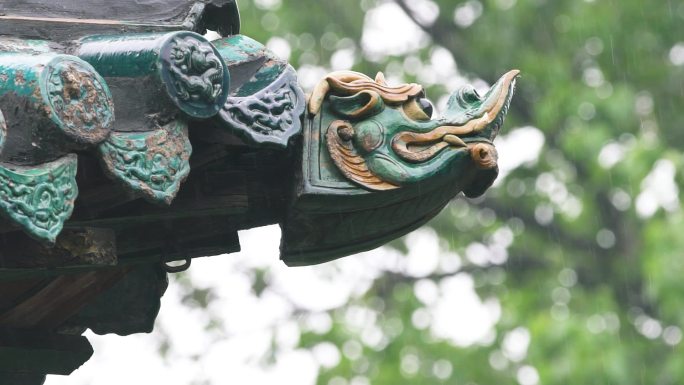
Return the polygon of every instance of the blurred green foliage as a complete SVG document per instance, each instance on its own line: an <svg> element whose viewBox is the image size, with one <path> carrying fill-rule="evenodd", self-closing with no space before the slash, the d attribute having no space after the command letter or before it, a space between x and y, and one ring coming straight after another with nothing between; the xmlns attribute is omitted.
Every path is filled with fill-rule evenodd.
<svg viewBox="0 0 684 385"><path fill-rule="evenodd" d="M274 35L289 43L290 61L296 68L319 67L330 70L332 57L341 49L352 49L354 70L371 74L383 70L405 80L423 82L434 101L451 91L441 79L426 83L407 63L425 64L438 46L450 51L462 76L492 82L511 67L521 69L522 76L502 135L528 125L543 132L544 144L538 158L513 170L482 198L471 202L460 197L430 224L450 250L464 257L459 272L439 270L420 278L389 272L376 279L368 293L329 313L334 325L325 332L303 331L299 346L307 349L329 341L342 351L340 364L320 371L318 384L515 384L684 384L684 352L681 341L684 322L684 220L677 195L683 184L684 104L684 3L672 1L614 0L395 0L429 38L425 47L395 55L368 55L361 42L367 10L392 1L336 1L302 0L296 2L240 1L243 33L267 44ZM455 274L469 274L481 298L495 298L502 310L492 337L463 348L438 337L416 319L415 314L428 306L414 295L418 280L429 280L438 285ZM355 308L365 309L386 338L378 347L364 342L363 328L349 326L346 315ZM468 248L475 241L491 252L494 239L513 236L500 259L476 260ZM530 337L527 352L516 356L506 344L516 336ZM261 271L255 281L259 294L269 282ZM518 141L512 152L531 151L524 141ZM502 155L500 165L510 161Z"/></svg>

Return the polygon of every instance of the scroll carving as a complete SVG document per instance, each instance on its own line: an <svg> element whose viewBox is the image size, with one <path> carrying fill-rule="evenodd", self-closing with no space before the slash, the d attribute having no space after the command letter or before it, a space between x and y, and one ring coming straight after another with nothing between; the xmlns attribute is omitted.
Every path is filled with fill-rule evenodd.
<svg viewBox="0 0 684 385"><path fill-rule="evenodd" d="M331 157L341 172L349 179L357 183L375 190L387 190L399 188L399 186L384 181L370 171L364 159L356 151L351 141L353 137L354 133L352 126L348 122L341 120L335 120L329 127L326 136L328 148Z"/></svg>
<svg viewBox="0 0 684 385"><path fill-rule="evenodd" d="M282 147L286 147L290 138L301 131L301 116L305 108L305 100L304 95L296 81L296 76L293 67L287 66L285 71L272 83L265 88L251 95L243 97L229 97L219 115L221 120L233 129L244 139L255 144L272 144Z"/></svg>
<svg viewBox="0 0 684 385"><path fill-rule="evenodd" d="M51 163L34 166L12 166L4 165L0 166L0 211L14 223L19 224L27 234L41 241L53 243L62 229L64 222L71 216L78 190L75 178L77 169L77 160L76 155L69 155Z"/></svg>
<svg viewBox="0 0 684 385"><path fill-rule="evenodd" d="M179 190L181 184L189 174L190 170L189 160L192 150L190 142L187 136L187 128L185 123L181 121L174 121L165 127L157 130L142 132L114 132L107 141L102 144L99 149L105 167L110 175L121 183L134 194L139 195L152 202L170 204Z"/></svg>

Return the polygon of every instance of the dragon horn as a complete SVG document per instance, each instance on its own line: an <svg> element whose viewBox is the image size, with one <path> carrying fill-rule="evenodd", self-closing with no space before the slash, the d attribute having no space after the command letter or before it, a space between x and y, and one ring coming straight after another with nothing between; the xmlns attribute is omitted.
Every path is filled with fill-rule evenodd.
<svg viewBox="0 0 684 385"><path fill-rule="evenodd" d="M358 80L368 80L372 81L372 79L365 75L354 71L337 71L329 74L318 83L314 88L310 96L308 107L309 114L314 115L319 114L323 101L330 90L331 86L329 81L331 78L340 82L347 83Z"/></svg>
<svg viewBox="0 0 684 385"><path fill-rule="evenodd" d="M387 86L387 83L383 72L379 72L376 74L375 81L375 82L383 86Z"/></svg>

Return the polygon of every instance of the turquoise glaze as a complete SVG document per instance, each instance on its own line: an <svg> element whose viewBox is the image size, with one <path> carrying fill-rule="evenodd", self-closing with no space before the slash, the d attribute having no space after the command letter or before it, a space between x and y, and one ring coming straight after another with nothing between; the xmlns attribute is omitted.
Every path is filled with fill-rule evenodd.
<svg viewBox="0 0 684 385"><path fill-rule="evenodd" d="M48 243L54 243L66 220L71 216L78 190L75 178L77 169L77 155L69 155L52 162L31 167L27 166L22 167L7 165L0 165L0 213L22 227L25 232L37 240Z"/></svg>
<svg viewBox="0 0 684 385"><path fill-rule="evenodd" d="M202 36L194 32L182 31L181 32L94 36L84 38L80 40L76 55L93 65L98 72L106 78L135 78L151 76L162 85L168 97L178 108L191 117L196 118L210 118L218 112L228 96L230 83L230 75L217 50Z"/></svg>
<svg viewBox="0 0 684 385"><path fill-rule="evenodd" d="M227 63L232 64L242 63L264 57L264 56L270 59L278 59L270 51L266 49L264 45L244 35L234 35L228 37L217 39L211 42L216 48Z"/></svg>
<svg viewBox="0 0 684 385"><path fill-rule="evenodd" d="M287 70L287 62L279 58L269 50L262 44L244 35L236 35L219 39L212 41L212 43L217 49L226 65L231 69L240 67L248 63L254 63L258 65L253 74L250 74L250 79L233 92L231 96L240 97L246 97L254 94L267 87L277 80L283 72Z"/></svg>
<svg viewBox="0 0 684 385"><path fill-rule="evenodd" d="M173 201L182 183L190 172L189 160L192 150L191 144L187 136L187 124L179 120L170 123L164 127L153 131L137 132L115 132L103 143L99 147L99 152L105 169L111 177L123 184L128 190L154 203L169 204Z"/></svg>

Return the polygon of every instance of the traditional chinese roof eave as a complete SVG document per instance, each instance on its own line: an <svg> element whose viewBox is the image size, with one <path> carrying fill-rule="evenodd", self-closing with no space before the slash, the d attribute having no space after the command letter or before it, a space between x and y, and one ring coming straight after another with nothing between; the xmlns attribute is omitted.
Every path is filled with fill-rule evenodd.
<svg viewBox="0 0 684 385"><path fill-rule="evenodd" d="M75 39L92 34L107 34L178 31L183 30L205 33L207 29L217 31L223 35L237 34L240 30L240 17L236 0L173 0L161 2L146 2L146 7L141 9L139 0L95 1L97 6L83 7L83 1L65 0L53 3L37 2L31 7L30 1L20 3L2 0L0 4L0 35L5 35L29 39L43 39L61 42Z"/></svg>

